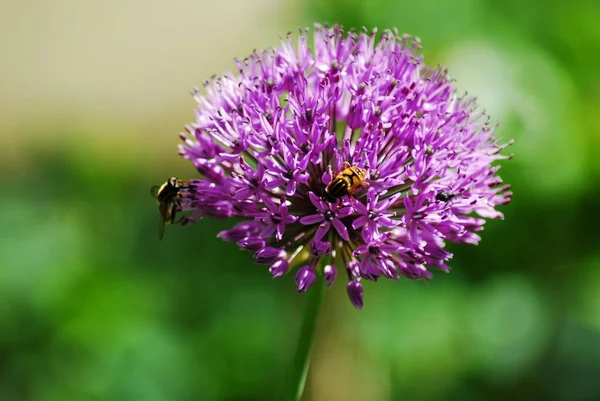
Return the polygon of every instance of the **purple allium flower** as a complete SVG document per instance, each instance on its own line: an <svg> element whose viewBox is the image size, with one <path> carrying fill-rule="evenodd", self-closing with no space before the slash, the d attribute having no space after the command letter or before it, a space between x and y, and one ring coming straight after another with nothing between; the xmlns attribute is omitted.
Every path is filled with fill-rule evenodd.
<svg viewBox="0 0 600 401"><path fill-rule="evenodd" d="M339 27L314 26L314 44L310 47L308 30L300 32L296 45L289 34L278 48L256 53L237 63L238 74L227 73L205 84L207 94L193 93L198 104L194 121L182 136L181 154L192 162L203 178L195 181L182 193L184 209L193 211L186 222L208 216L218 218L241 217L243 221L218 236L253 252L257 263L269 265L274 278L283 275L293 266L304 266L295 272L298 291L306 291L317 279L332 284L339 268L346 272L348 296L356 308L363 307L363 279L376 281L379 277L425 279L431 277L430 268L449 270L445 262L453 256L444 249L446 241L477 244L486 218L503 218L496 206L510 202L511 193L496 174L499 168L491 163L508 157L499 154L504 147L493 138L494 129L485 113L476 110L475 98L457 96L446 70L424 65L418 39L386 30L376 42L376 31L345 32ZM364 183L332 203L323 197L324 189L348 164L369 172Z"/></svg>

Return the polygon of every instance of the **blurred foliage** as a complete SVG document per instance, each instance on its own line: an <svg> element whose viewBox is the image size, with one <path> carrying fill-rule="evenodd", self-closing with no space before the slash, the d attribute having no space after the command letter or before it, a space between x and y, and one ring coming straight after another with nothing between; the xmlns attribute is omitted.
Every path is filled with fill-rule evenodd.
<svg viewBox="0 0 600 401"><path fill-rule="evenodd" d="M315 20L354 26L395 27L422 37L426 61L448 65L458 87L478 95L481 103L500 124L499 136L515 139L514 159L503 163L502 176L514 189L513 203L502 208L507 220L487 223L480 247L450 246L455 255L451 275L438 274L430 283L403 280L365 285L365 309L357 313L347 301L341 281L328 291L308 385L306 400L600 400L600 238L597 227L600 217L600 78L599 74L600 4L596 1L553 2L472 0L413 2L390 0L308 0L297 25L306 25ZM23 129L23 138L58 138L25 142L20 164L0 169L2 181L0 243L0 400L64 401L69 400L265 400L277 397L294 349L302 301L289 276L274 282L264 268L254 264L250 255L214 237L232 222L202 220L187 228L169 226L161 244L157 238L159 216L147 188L173 175L193 175L193 168L183 161L161 155L160 165L137 154L138 140L104 143L97 135L87 135L82 124L70 126L65 115L55 120ZM163 154L173 155L178 137L172 132L173 146Z"/></svg>

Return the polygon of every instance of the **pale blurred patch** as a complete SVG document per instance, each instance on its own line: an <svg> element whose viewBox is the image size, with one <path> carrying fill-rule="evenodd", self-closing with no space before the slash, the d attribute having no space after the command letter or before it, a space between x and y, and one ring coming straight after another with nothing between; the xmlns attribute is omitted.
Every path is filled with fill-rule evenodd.
<svg viewBox="0 0 600 401"><path fill-rule="evenodd" d="M473 360L472 365L486 372L489 380L500 383L515 380L537 361L551 340L551 311L547 301L542 292L531 282L519 275L504 274L495 276L474 291L466 301L467 311L465 322L465 336L468 341Z"/></svg>
<svg viewBox="0 0 600 401"><path fill-rule="evenodd" d="M504 140L515 139L515 145L506 150L505 154L514 153L516 158L511 162L520 165L527 173L522 178L534 189L533 193L541 197L571 193L586 184L588 168L594 156L587 145L587 134L582 127L582 111L577 108L575 88L567 73L550 56L528 42L505 39L497 41L483 41L475 40L462 42L453 47L446 55L450 75L457 80L457 87L472 94L477 94L479 103L492 117L492 123L501 120L502 124L497 132Z"/></svg>
<svg viewBox="0 0 600 401"><path fill-rule="evenodd" d="M86 144L94 141L94 148L114 153L114 144L134 150L132 157L157 153L157 149L165 150L175 159L178 132L193 118L193 102L187 91L213 75L233 66L233 56L243 58L255 49L278 43L277 34L287 32L293 24L290 20L295 2L283 0L175 0L168 2L157 0L136 0L95 2L70 0L20 2L15 0L7 0L0 5L0 46L3 60L0 64L0 152L13 161L19 160L15 150L29 140L57 146L56 139L83 139Z"/></svg>

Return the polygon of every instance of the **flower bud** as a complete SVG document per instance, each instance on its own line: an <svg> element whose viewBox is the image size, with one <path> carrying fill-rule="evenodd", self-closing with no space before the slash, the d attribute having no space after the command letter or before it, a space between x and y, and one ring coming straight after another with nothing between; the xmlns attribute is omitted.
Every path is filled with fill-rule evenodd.
<svg viewBox="0 0 600 401"><path fill-rule="evenodd" d="M326 282L328 286L332 285L337 275L337 271L336 267L332 264L329 264L324 267L324 277Z"/></svg>
<svg viewBox="0 0 600 401"><path fill-rule="evenodd" d="M273 264L276 260L285 258L286 254L284 250L271 247L267 247L258 251L253 255L257 263L262 264Z"/></svg>
<svg viewBox="0 0 600 401"><path fill-rule="evenodd" d="M289 268L289 263L284 259L280 259L273 263L269 270L270 272L273 276L273 278L276 278L281 276L286 273Z"/></svg>
<svg viewBox="0 0 600 401"><path fill-rule="evenodd" d="M253 251L257 251L261 249L265 246L265 242L264 239L258 236L252 236L250 237L246 237L237 242L237 245L241 248L245 250Z"/></svg>
<svg viewBox="0 0 600 401"><path fill-rule="evenodd" d="M312 267L307 265L299 269L297 273L295 278L298 289L298 292L304 292L315 282L316 276Z"/></svg>
<svg viewBox="0 0 600 401"><path fill-rule="evenodd" d="M363 305L363 286L359 281L353 280L348 283L347 288L347 292L351 302L357 309L362 309Z"/></svg>

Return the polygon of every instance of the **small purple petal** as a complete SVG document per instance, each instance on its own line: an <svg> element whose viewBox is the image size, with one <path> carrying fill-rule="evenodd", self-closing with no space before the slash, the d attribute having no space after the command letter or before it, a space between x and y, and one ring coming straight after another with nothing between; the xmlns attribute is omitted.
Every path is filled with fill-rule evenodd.
<svg viewBox="0 0 600 401"><path fill-rule="evenodd" d="M406 195L404 198L404 204L405 208L409 211L413 211L413 203L411 200L409 195Z"/></svg>
<svg viewBox="0 0 600 401"><path fill-rule="evenodd" d="M268 238L274 233L276 228L274 225L270 224L269 225L265 225L267 226L258 234L264 238Z"/></svg>
<svg viewBox="0 0 600 401"><path fill-rule="evenodd" d="M297 216L287 215L287 214L283 216L282 221L282 222L286 224L290 224L295 223L298 219L298 217Z"/></svg>
<svg viewBox="0 0 600 401"><path fill-rule="evenodd" d="M298 292L304 292L315 282L316 276L311 266L305 266L300 268L297 273L295 278L298 290Z"/></svg>
<svg viewBox="0 0 600 401"><path fill-rule="evenodd" d="M284 250L271 247L267 247L258 251L253 255L257 263L262 264L270 264L274 263L278 259L285 258L286 254Z"/></svg>
<svg viewBox="0 0 600 401"><path fill-rule="evenodd" d="M325 222L321 223L316 232L314 236L314 240L317 241L321 241L322 239L329 230L330 228L330 223L327 221L323 221Z"/></svg>
<svg viewBox="0 0 600 401"><path fill-rule="evenodd" d="M223 177L223 168L219 165L210 165L203 163L194 163L196 168L199 173L207 178L212 180L216 182L216 181L220 181Z"/></svg>
<svg viewBox="0 0 600 401"><path fill-rule="evenodd" d="M368 251L368 246L366 245L360 245L362 246L358 246L353 252L354 257L359 256L364 253Z"/></svg>
<svg viewBox="0 0 600 401"><path fill-rule="evenodd" d="M359 277L360 275L360 265L358 261L357 260L353 260L349 262L347 266L347 269L353 277Z"/></svg>
<svg viewBox="0 0 600 401"><path fill-rule="evenodd" d="M310 193L309 191L309 198L311 202L314 206L316 208L320 211L323 212L327 210L326 207L324 207L323 203L320 198L311 191Z"/></svg>
<svg viewBox="0 0 600 401"><path fill-rule="evenodd" d="M381 212L382 212L388 209L390 205L394 203L401 195L400 193L393 195L389 198L381 202L375 209L376 211Z"/></svg>
<svg viewBox="0 0 600 401"><path fill-rule="evenodd" d="M355 202L354 207L355 211L360 214L367 214L368 212L368 208L360 202L356 201L358 202Z"/></svg>
<svg viewBox="0 0 600 401"><path fill-rule="evenodd" d="M257 251L261 249L265 246L265 242L263 238L258 236L255 236L251 237L247 237L237 242L238 246L243 249L251 251Z"/></svg>
<svg viewBox="0 0 600 401"><path fill-rule="evenodd" d="M273 263L269 269L270 273L273 275L273 279L281 276L286 273L289 268L289 264L287 260L285 259L280 259Z"/></svg>
<svg viewBox="0 0 600 401"><path fill-rule="evenodd" d="M348 216L352 214L354 210L353 207L349 206L348 207L344 207L340 208L337 212L337 217L339 218L343 218Z"/></svg>
<svg viewBox="0 0 600 401"><path fill-rule="evenodd" d="M348 283L347 288L347 292L351 302L354 306L354 307L358 309L362 309L363 305L363 286L359 281L353 280Z"/></svg>
<svg viewBox="0 0 600 401"><path fill-rule="evenodd" d="M311 254L314 258L317 258L324 255L330 254L331 252L332 246L331 248L331 243L327 242L322 242L312 241L309 245L310 250Z"/></svg>
<svg viewBox="0 0 600 401"><path fill-rule="evenodd" d="M349 235L348 231L346 227L341 221L337 219L333 219L332 222L333 225L340 236L340 237L346 241L349 241Z"/></svg>
<svg viewBox="0 0 600 401"><path fill-rule="evenodd" d="M335 280L335 279L337 275L337 271L336 267L332 264L329 264L324 266L324 277L328 286L331 286Z"/></svg>
<svg viewBox="0 0 600 401"><path fill-rule="evenodd" d="M391 228L397 226L399 223L399 221L395 221L385 216L381 216L377 219L377 223L388 228Z"/></svg>
<svg viewBox="0 0 600 401"><path fill-rule="evenodd" d="M272 211L276 211L278 208L278 207L269 197L265 196L261 197L261 199L265 204L265 205L268 209Z"/></svg>
<svg viewBox="0 0 600 401"><path fill-rule="evenodd" d="M281 223L277 225L276 230L276 239L277 241L281 241L282 238L285 230L285 225L282 223Z"/></svg>
<svg viewBox="0 0 600 401"><path fill-rule="evenodd" d="M394 263L389 259L383 259L379 261L378 260L377 266L386 277L394 279L397 279L398 277Z"/></svg>
<svg viewBox="0 0 600 401"><path fill-rule="evenodd" d="M296 181L292 179L292 180L289 181L286 189L286 193L288 196L292 196L296 191L296 185L297 185Z"/></svg>
<svg viewBox="0 0 600 401"><path fill-rule="evenodd" d="M225 240L231 242L236 242L244 238L254 234L258 233L258 225L253 222L242 222L233 228L229 230L225 230L218 233L217 237Z"/></svg>
<svg viewBox="0 0 600 401"><path fill-rule="evenodd" d="M352 224L352 228L356 230L357 229L360 227L362 227L369 219L369 218L366 214L355 219Z"/></svg>
<svg viewBox="0 0 600 401"><path fill-rule="evenodd" d="M324 216L321 214L315 214L303 217L300 219L300 223L304 225L311 225L322 222L324 220Z"/></svg>
<svg viewBox="0 0 600 401"><path fill-rule="evenodd" d="M359 128L364 124L362 117L363 111L362 104L358 103L351 106L349 111L347 123L349 128L354 129Z"/></svg>
<svg viewBox="0 0 600 401"><path fill-rule="evenodd" d="M306 173L301 173L296 176L297 183L306 184L308 181L308 177L309 179L310 175ZM305 166L304 168L306 168Z"/></svg>

